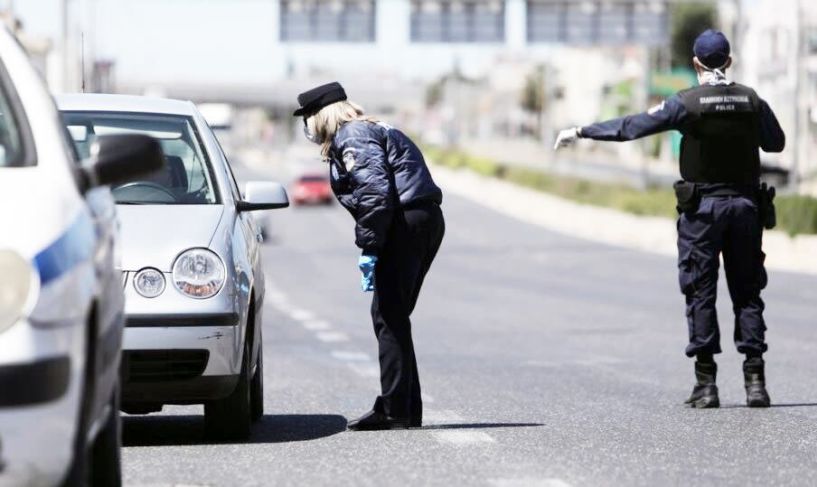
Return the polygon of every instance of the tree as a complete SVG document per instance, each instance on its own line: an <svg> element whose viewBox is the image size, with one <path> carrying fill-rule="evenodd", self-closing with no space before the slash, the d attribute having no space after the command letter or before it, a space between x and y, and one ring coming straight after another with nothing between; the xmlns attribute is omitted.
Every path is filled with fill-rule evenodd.
<svg viewBox="0 0 817 487"><path fill-rule="evenodd" d="M671 30L671 63L674 68L691 67L691 60L693 56L693 48L694 42L698 35L709 28L717 28L718 22L717 10L713 3L697 2L693 3L679 3L674 5L671 12L672 23Z"/></svg>
<svg viewBox="0 0 817 487"><path fill-rule="evenodd" d="M532 114L536 115L537 123L537 137L541 138L543 130L543 113L546 107L545 78L545 70L544 66L538 66L534 71L527 76L520 98L520 105L522 109Z"/></svg>

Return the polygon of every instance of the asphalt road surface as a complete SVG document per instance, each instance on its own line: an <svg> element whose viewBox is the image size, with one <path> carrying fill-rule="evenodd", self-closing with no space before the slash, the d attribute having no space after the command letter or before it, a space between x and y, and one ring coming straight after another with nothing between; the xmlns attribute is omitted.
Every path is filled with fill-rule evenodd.
<svg viewBox="0 0 817 487"><path fill-rule="evenodd" d="M510 219L467 201L448 196L444 204L448 233L413 316L414 333L425 400L425 427L419 431L345 432L346 421L369 410L379 389L376 345L368 315L370 296L360 291L352 219L341 207L297 208L270 213L264 257L268 282L264 333L266 414L247 443L213 444L203 438L202 407L168 407L160 414L125 417L123 463L127 486L409 485L473 485L524 486L817 484L817 317L817 278L772 272L766 297L768 330L767 375L774 408L754 411L744 407L741 361L731 342L732 320L726 289L721 289L721 319L725 353L719 356L722 409L693 411L682 404L693 383L692 362L683 355L687 329L673 259L576 240ZM241 168L240 179L260 176Z"/></svg>

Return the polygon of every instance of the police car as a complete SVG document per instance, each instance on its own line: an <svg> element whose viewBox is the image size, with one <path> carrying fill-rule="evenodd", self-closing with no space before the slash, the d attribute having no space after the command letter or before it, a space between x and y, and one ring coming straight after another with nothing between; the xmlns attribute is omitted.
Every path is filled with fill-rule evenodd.
<svg viewBox="0 0 817 487"><path fill-rule="evenodd" d="M116 208L107 186L161 167L164 161L158 142L143 135L123 135L100 139L93 149L93 157L80 167L52 100L40 78L11 34L0 28L0 207L0 413L0 486L81 485L121 485L119 450L118 371L123 323L123 282L118 267Z"/></svg>

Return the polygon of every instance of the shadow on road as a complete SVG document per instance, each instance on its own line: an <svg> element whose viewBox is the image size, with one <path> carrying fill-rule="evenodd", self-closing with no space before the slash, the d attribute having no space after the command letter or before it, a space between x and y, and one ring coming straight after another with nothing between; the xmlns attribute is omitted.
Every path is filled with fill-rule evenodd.
<svg viewBox="0 0 817 487"><path fill-rule="evenodd" d="M817 403L787 403L775 404L773 403L769 408L786 408L809 407L817 407ZM720 409L756 409L754 408L750 408L744 404L732 404L730 405L722 405Z"/></svg>
<svg viewBox="0 0 817 487"><path fill-rule="evenodd" d="M224 443L208 439L204 433L204 418L200 415L158 415L151 416L123 417L122 429L123 446L128 447L199 445ZM308 441L327 437L346 430L347 419L339 415L299 415L267 415L254 425L250 439L234 443L278 443Z"/></svg>
<svg viewBox="0 0 817 487"><path fill-rule="evenodd" d="M469 429L480 429L503 428L520 428L545 426L540 423L464 423L462 424L450 424L430 425L426 425L421 428L423 430L446 430Z"/></svg>

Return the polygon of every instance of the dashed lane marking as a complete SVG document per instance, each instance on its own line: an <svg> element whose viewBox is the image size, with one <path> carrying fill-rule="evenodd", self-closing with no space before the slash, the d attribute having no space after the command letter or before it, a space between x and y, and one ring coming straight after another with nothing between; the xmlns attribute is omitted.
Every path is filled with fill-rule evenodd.
<svg viewBox="0 0 817 487"><path fill-rule="evenodd" d="M452 444L456 446L465 446L479 444L489 444L495 442L494 438L484 432L476 431L444 430L440 431L434 431L432 434L436 439L442 442Z"/></svg>
<svg viewBox="0 0 817 487"><path fill-rule="evenodd" d="M287 302L287 297L283 293L276 291L270 291L268 290L266 294L266 298L272 302L276 303Z"/></svg>
<svg viewBox="0 0 817 487"><path fill-rule="evenodd" d="M300 321L307 321L314 320L315 318L314 314L307 310L299 309L295 309L290 311L290 317L295 320Z"/></svg>
<svg viewBox="0 0 817 487"><path fill-rule="evenodd" d="M449 423L460 423L464 421L464 418L455 412L450 410L442 410L428 409L426 408L423 414L425 423L443 423L441 424Z"/></svg>
<svg viewBox="0 0 817 487"><path fill-rule="evenodd" d="M348 336L345 333L333 331L326 331L322 332L318 332L316 335L318 339L322 341L327 343L331 343L344 342L349 340Z"/></svg>
<svg viewBox="0 0 817 487"><path fill-rule="evenodd" d="M330 329L331 325L328 321L320 320L312 320L308 321L301 321L302 326L308 330L315 331L325 331Z"/></svg>
<svg viewBox="0 0 817 487"><path fill-rule="evenodd" d="M361 352L335 350L330 353L335 358L342 361L357 362L371 362L371 358L368 354Z"/></svg>
<svg viewBox="0 0 817 487"><path fill-rule="evenodd" d="M380 377L380 371L379 366L373 363L366 363L364 362L360 363L350 362L346 365L357 374L362 377L372 378L376 378Z"/></svg>
<svg viewBox="0 0 817 487"><path fill-rule="evenodd" d="M493 479L489 481L492 486L499 487L572 487L569 483L557 478L547 478L543 479L529 478L506 478L504 479Z"/></svg>

